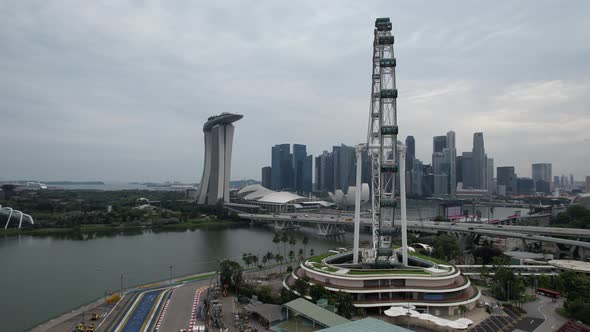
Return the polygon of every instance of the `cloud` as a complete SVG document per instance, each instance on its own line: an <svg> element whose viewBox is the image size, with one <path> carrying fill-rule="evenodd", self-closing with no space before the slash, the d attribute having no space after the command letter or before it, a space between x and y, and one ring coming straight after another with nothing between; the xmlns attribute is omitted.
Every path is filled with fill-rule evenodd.
<svg viewBox="0 0 590 332"><path fill-rule="evenodd" d="M260 178L260 167L270 164L270 146L283 142L306 144L313 155L342 142L352 145L365 139L369 108L372 25L375 17L391 16L396 37L396 47L400 129L403 135L415 135L418 156L428 163L431 151L431 137L455 129L460 150L470 150L473 131L484 131L488 152L502 164L515 164L524 176L531 160L553 162L555 171L581 175L590 174L588 157L564 147L587 143L588 115L585 98L588 94L590 28L585 18L590 11L587 2L570 2L566 7L550 2L489 4L465 2L451 4L336 1L309 1L297 2L102 1L81 4L76 1L7 1L0 3L0 98L1 130L0 151L12 157L3 161L2 178L156 181L169 180L200 181L203 156L202 124L208 116L226 111L245 114L236 125L233 178Z"/></svg>

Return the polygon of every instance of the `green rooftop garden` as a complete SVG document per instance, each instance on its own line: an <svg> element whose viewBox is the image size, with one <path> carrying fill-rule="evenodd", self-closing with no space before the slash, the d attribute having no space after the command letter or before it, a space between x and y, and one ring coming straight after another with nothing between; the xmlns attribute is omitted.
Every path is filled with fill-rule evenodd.
<svg viewBox="0 0 590 332"><path fill-rule="evenodd" d="M430 275L430 273L426 271L422 270L402 269L394 269L382 270L376 269L374 270L351 270L346 274L351 275L364 275L387 274L393 274L404 275L408 274L415 275Z"/></svg>

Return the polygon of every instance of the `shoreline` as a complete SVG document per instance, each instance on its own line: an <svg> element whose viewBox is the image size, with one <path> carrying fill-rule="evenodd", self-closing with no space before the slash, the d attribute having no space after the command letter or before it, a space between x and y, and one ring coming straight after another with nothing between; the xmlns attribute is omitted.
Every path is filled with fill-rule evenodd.
<svg viewBox="0 0 590 332"><path fill-rule="evenodd" d="M223 220L221 221L187 222L174 224L158 225L136 225L114 226L99 224L88 224L77 227L61 227L49 228L27 229L22 230L16 229L0 229L0 237L10 237L22 235L39 236L74 234L78 233L109 232L114 232L140 230L144 230L149 229L157 231L165 231L192 230L201 228L234 226L244 224L244 222L238 221Z"/></svg>
<svg viewBox="0 0 590 332"><path fill-rule="evenodd" d="M43 332L59 324L62 324L75 317L104 305L104 297L102 296L97 299L89 303L84 304L62 313L45 321L39 323L25 331L36 332ZM120 300L114 303L111 309L128 294L137 291L144 291L153 288L183 284L215 278L217 275L217 271L212 271L208 272L205 272L180 276L172 279L172 283L168 284L168 279L151 282L146 284L138 285L123 291L123 295Z"/></svg>

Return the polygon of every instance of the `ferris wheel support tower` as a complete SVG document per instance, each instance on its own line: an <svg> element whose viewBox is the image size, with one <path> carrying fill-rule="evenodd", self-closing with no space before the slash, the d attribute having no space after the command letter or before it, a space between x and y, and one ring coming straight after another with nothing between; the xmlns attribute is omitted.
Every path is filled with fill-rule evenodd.
<svg viewBox="0 0 590 332"><path fill-rule="evenodd" d="M375 22L372 64L370 107L369 122L366 147L371 160L372 243L372 258L376 265L388 265L397 259L392 248L392 236L397 231L393 228L397 202L395 198L396 176L399 170L397 108L397 92L395 75L396 61L394 54L394 37L391 33L392 25L389 18L377 18ZM404 257L403 261L407 264L407 240L404 227L402 227L403 247Z"/></svg>

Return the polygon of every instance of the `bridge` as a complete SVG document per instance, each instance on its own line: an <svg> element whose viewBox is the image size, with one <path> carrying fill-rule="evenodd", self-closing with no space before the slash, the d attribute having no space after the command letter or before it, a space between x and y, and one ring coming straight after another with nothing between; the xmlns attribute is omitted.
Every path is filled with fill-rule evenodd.
<svg viewBox="0 0 590 332"><path fill-rule="evenodd" d="M548 265L507 265L503 268L508 268L514 273L518 275L525 276L536 275L544 275L555 276L559 274L559 270L556 266ZM485 265L455 265L461 271L463 275L470 276L481 276L481 268ZM486 265L488 269L488 275L492 276L496 273L493 272L492 266Z"/></svg>
<svg viewBox="0 0 590 332"><path fill-rule="evenodd" d="M416 231L435 233L441 232L473 235L477 238L482 235L493 237L508 238L516 238L525 241L534 241L559 244L576 248L584 248L589 252L581 254L585 256L590 253L590 242L581 241L582 238L590 238L590 229L559 228L553 227L495 225L478 223L422 221L407 221L407 228ZM353 217L348 215L338 215L319 213L311 214L298 213L284 214L250 214L240 213L240 217L254 223L270 223L281 229L295 228L302 224L315 225L318 229L318 233L323 235L340 234L342 229L348 225L353 226ZM371 218L361 216L360 221L361 226L371 227Z"/></svg>

